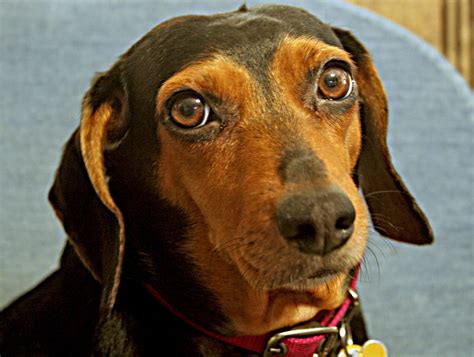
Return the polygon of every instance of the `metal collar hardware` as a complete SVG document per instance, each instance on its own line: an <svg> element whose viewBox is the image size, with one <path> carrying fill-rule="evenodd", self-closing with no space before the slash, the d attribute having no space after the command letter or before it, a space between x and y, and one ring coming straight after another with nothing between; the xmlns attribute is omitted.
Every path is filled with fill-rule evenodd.
<svg viewBox="0 0 474 357"><path fill-rule="evenodd" d="M288 351L288 349L284 342L281 342L288 338L298 338L311 337L319 335L338 334L339 330L337 326L331 327L324 327L319 325L320 324L314 323L318 325L313 327L297 328L290 330L278 333L272 336L269 340L265 349L263 357L270 357L275 354L279 356L284 356Z"/></svg>
<svg viewBox="0 0 474 357"><path fill-rule="evenodd" d="M338 345L343 347L342 353L347 353L351 347L352 338L348 327L355 308L360 304L355 290L359 269L358 265L354 271L347 296L341 306L337 309L329 311L324 311L313 320L304 325L300 325L286 331L277 332L269 338L269 334L242 336L224 336L207 329L193 321L176 309L161 296L150 284L144 283L144 287L157 301L174 315L201 333L224 343L247 350L265 357L278 356L297 357L302 356L325 357L335 349Z"/></svg>
<svg viewBox="0 0 474 357"><path fill-rule="evenodd" d="M263 354L263 357L285 356L289 350L285 340L290 339L299 339L303 340L311 337L322 336L321 340L315 342L315 350L314 357L322 357L326 356L331 352L338 342L343 349L347 351L347 346L353 344L351 332L349 326L350 321L353 317L355 308L359 305L359 298L354 289L348 288L348 295L351 300L351 304L341 320L336 326L322 326L316 322L311 322L303 326L298 327L285 331L279 332L273 335L268 341Z"/></svg>

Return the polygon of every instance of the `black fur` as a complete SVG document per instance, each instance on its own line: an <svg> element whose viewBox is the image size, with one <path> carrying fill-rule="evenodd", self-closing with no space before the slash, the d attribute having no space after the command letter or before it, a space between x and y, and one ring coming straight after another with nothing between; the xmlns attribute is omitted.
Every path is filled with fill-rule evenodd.
<svg viewBox="0 0 474 357"><path fill-rule="evenodd" d="M283 181L287 183L303 183L313 180L325 178L327 173L325 165L315 154L311 149L304 147L300 147L294 150L290 150L286 151L280 160L279 174Z"/></svg>
<svg viewBox="0 0 474 357"><path fill-rule="evenodd" d="M158 122L155 111L155 97L162 83L186 65L221 50L248 68L264 88L267 81L265 73L280 39L286 35L309 36L342 48L341 42L331 29L303 10L282 6L266 6L253 9L242 7L236 12L211 16L192 16L183 21L154 29L123 55L110 71L97 77L88 95L89 104L95 109L104 101L112 101L125 123L110 135L109 140L123 140L119 149L107 153L106 162L112 195L123 212L127 229L127 246L122 282L116 306L109 316L99 316L101 286L84 266L70 245L66 246L59 269L38 286L11 304L0 314L0 353L2 357L17 356L72 356L101 355L134 356L164 354L164 348L171 348L174 356L249 356L248 352L224 344L204 336L174 317L146 293L142 286L143 281L150 283L180 311L198 321L205 321L207 328L219 332L227 332L227 318L216 308L217 304L212 293L195 279L195 268L179 249L191 221L179 209L157 197L152 163L159 158L160 147L156 133ZM60 190L54 186L49 197L53 204L72 214L63 216L64 227L73 243L81 237L90 251L91 265L102 276L114 265L107 262L108 252L115 249L114 242L102 238L114 236L114 217L97 198L84 168L76 132L67 145L57 179L58 185L69 188ZM294 183L325 173L318 159L299 152L291 152L282 161L282 178ZM300 177L295 174L302 166L310 168L311 177ZM365 329L359 327L358 339L366 339Z"/></svg>

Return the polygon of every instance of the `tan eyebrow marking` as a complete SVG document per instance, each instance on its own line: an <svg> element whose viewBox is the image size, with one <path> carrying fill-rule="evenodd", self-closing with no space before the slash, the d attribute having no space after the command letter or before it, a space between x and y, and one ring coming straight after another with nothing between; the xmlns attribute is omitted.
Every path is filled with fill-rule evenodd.
<svg viewBox="0 0 474 357"><path fill-rule="evenodd" d="M195 63L187 67L173 76L162 85L157 97L157 111L162 110L166 101L173 93L184 90L191 90L201 93L210 93L226 103L229 106L236 106L236 109L242 117L246 117L251 109L253 100L247 100L250 98L256 98L257 86L254 79L245 68L223 55L218 54L207 60Z"/></svg>
<svg viewBox="0 0 474 357"><path fill-rule="evenodd" d="M294 38L290 37L286 37L282 41L275 54L270 67L270 75L279 87L283 90L285 95L295 101L300 101L298 90L298 84L305 82L305 77L310 70L315 68L330 60L339 60L348 63L355 72L355 66L349 54L342 49L311 38L303 37Z"/></svg>

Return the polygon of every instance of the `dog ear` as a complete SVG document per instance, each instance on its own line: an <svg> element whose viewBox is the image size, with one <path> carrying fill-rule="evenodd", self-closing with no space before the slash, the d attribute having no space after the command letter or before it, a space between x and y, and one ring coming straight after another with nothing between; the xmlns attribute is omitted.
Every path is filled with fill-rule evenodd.
<svg viewBox="0 0 474 357"><path fill-rule="evenodd" d="M126 135L128 126L127 99L115 67L108 72L98 76L84 97L80 127L74 133L66 145L54 183L49 194L50 201L80 259L92 274L103 285L102 306L109 312L114 305L120 282L125 246L125 232L124 219L109 190L105 157L106 151L114 149Z"/></svg>
<svg viewBox="0 0 474 357"><path fill-rule="evenodd" d="M333 28L334 32L339 38L345 50L351 54L357 66L356 80L361 101L361 120L363 135L363 144L358 163L358 178L369 209L374 227L381 235L398 241L415 244L429 244L434 240L429 222L400 177L392 164L386 140L387 136L388 116L387 100L384 89L367 50L349 31Z"/></svg>

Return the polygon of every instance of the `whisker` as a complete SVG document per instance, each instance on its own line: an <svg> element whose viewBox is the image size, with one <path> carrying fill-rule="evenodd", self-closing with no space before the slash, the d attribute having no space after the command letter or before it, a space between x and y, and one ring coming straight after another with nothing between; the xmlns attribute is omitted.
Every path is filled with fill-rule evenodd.
<svg viewBox="0 0 474 357"><path fill-rule="evenodd" d="M381 214L380 214L375 213L370 215L373 217L371 218L384 223L390 226L395 230L399 231L403 229L402 228L392 223L389 218ZM377 226L377 228L382 228L379 226Z"/></svg>
<svg viewBox="0 0 474 357"><path fill-rule="evenodd" d="M380 280L380 266L378 258L376 254L371 247L367 246L366 252L370 254L372 258L372 259L366 254L362 260L363 274L366 279L360 281L363 281L367 283L373 283L373 270L371 264L372 260L373 262L374 260L377 267L377 281L379 284Z"/></svg>
<svg viewBox="0 0 474 357"><path fill-rule="evenodd" d="M404 192L399 190L380 190L382 191L377 191L371 192L365 195L366 198L371 197L375 195L391 193L404 194Z"/></svg>

